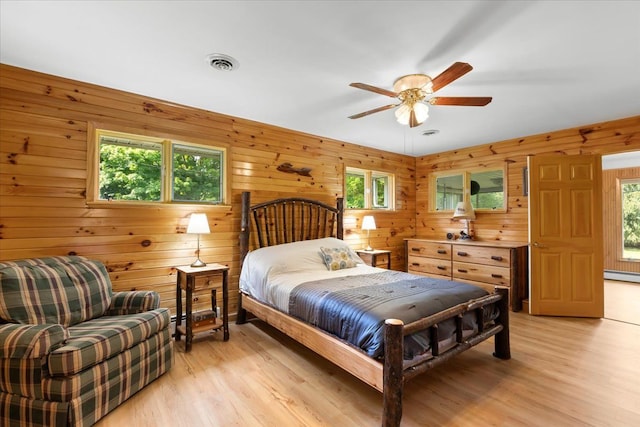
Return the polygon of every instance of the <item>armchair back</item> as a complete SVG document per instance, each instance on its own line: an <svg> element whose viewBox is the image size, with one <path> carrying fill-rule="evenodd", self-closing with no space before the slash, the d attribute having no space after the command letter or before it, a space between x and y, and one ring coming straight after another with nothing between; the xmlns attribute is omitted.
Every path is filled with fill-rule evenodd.
<svg viewBox="0 0 640 427"><path fill-rule="evenodd" d="M57 256L0 262L0 318L3 322L23 324L60 324L67 327L104 315L109 308L112 296L112 287L106 268L101 262L78 256Z"/></svg>

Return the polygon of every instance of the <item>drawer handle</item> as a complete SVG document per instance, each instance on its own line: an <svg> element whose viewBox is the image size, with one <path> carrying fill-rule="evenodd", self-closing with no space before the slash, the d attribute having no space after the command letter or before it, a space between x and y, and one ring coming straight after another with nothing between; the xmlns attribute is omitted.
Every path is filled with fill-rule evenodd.
<svg viewBox="0 0 640 427"><path fill-rule="evenodd" d="M440 249L436 252L439 254L445 254L447 253L446 250Z"/></svg>
<svg viewBox="0 0 640 427"><path fill-rule="evenodd" d="M412 266L420 266L420 264L415 262L414 263L413 261Z"/></svg>
<svg viewBox="0 0 640 427"><path fill-rule="evenodd" d="M437 266L437 269L442 270L446 270L446 267L444 266Z"/></svg>
<svg viewBox="0 0 640 427"><path fill-rule="evenodd" d="M497 261L502 261L503 259L503 257L501 256L491 256L491 259Z"/></svg>
<svg viewBox="0 0 640 427"><path fill-rule="evenodd" d="M502 278L503 276L499 274L491 274L491 277L496 278Z"/></svg>
<svg viewBox="0 0 640 427"><path fill-rule="evenodd" d="M458 269L458 272L465 273L469 272L465 269Z"/></svg>
<svg viewBox="0 0 640 427"><path fill-rule="evenodd" d="M460 256L465 256L469 255L465 252L460 251L456 253Z"/></svg>
<svg viewBox="0 0 640 427"><path fill-rule="evenodd" d="M414 252L420 252L420 248L414 247L413 247L410 249Z"/></svg>

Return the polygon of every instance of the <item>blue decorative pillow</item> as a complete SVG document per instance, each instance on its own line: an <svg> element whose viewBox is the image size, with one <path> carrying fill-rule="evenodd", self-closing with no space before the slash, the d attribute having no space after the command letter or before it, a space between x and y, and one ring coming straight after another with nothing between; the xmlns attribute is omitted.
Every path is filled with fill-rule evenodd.
<svg viewBox="0 0 640 427"><path fill-rule="evenodd" d="M357 266L357 260L353 258L349 249L345 247L339 248L327 248L321 247L320 252L327 269L331 271L355 267Z"/></svg>

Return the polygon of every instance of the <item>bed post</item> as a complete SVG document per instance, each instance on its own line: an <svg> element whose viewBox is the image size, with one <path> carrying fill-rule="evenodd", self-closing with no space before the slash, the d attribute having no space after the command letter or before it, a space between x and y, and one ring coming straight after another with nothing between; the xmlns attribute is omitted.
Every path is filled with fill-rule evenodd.
<svg viewBox="0 0 640 427"><path fill-rule="evenodd" d="M340 239L341 241L344 237L343 219L344 213L344 198L337 198L337 221L336 238Z"/></svg>
<svg viewBox="0 0 640 427"><path fill-rule="evenodd" d="M244 259L248 252L249 238L249 231L250 219L249 215L250 205L250 192L243 192L241 200L241 219L240 244L240 256L241 266ZM246 310L242 308L242 293L238 289L238 307L236 320L236 324L242 324L246 322Z"/></svg>
<svg viewBox="0 0 640 427"><path fill-rule="evenodd" d="M383 406L382 427L399 427L402 415L402 399L404 378L403 377L403 329L404 325L402 321L397 319L386 319L384 329L384 347L383 386Z"/></svg>
<svg viewBox="0 0 640 427"><path fill-rule="evenodd" d="M495 335L495 351L493 355L498 358L506 360L511 358L510 351L509 324L509 290L505 288L496 288L496 292L500 294L502 298L497 303L499 311L498 321L503 327L503 329Z"/></svg>

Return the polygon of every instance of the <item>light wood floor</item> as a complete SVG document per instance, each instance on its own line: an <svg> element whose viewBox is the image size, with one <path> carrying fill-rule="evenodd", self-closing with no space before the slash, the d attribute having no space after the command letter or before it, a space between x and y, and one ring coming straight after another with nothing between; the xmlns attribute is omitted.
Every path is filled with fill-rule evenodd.
<svg viewBox="0 0 640 427"><path fill-rule="evenodd" d="M604 307L605 318L635 324L640 326L640 283L627 282L621 281L605 280L604 283L605 309Z"/></svg>
<svg viewBox="0 0 640 427"><path fill-rule="evenodd" d="M493 342L485 342L445 364L409 382L405 387L403 426L614 426L640 426L640 326L609 320L537 317L521 313L511 313L512 360L504 361L492 357ZM197 338L191 352L185 355L182 342L175 346L175 365L169 372L138 393L98 423L97 427L148 426L324 426L380 426L381 394L268 326L257 322L240 326L231 324L231 341L222 342L219 333Z"/></svg>

